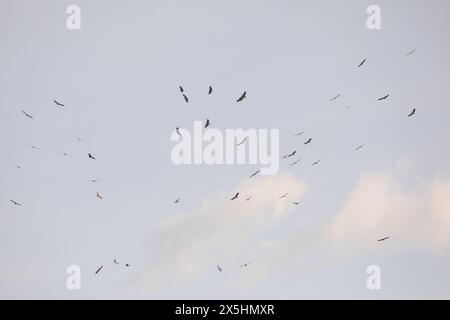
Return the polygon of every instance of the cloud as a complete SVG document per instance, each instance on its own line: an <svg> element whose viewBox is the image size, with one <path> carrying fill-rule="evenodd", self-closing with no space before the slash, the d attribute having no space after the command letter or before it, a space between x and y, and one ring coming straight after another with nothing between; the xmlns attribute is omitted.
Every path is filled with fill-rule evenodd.
<svg viewBox="0 0 450 320"><path fill-rule="evenodd" d="M450 177L438 177L433 182L416 184L394 173L381 172L363 175L353 191L349 195L340 211L332 220L328 230L328 236L333 243L340 244L344 243L354 248L365 248L379 245L376 240L385 236L391 236L395 247L408 247L415 248L419 247L436 251L443 251L450 247Z"/></svg>
<svg viewBox="0 0 450 320"><path fill-rule="evenodd" d="M204 200L199 208L192 211L171 216L161 223L153 230L151 240L151 266L141 281L153 288L167 287L169 282L178 285L193 283L200 278L205 279L210 273L217 277L216 264L222 265L227 275L246 273L238 267L243 263L251 262L252 278L245 281L263 281L266 268L271 265L270 260L279 255L280 241L271 235L280 223L287 218L297 207L292 202L301 200L305 193L306 187L305 183L286 173L273 176L261 176L243 181L233 190L218 198ZM237 200L229 201L236 192L241 192ZM289 192L287 198L279 199L285 192ZM244 200L251 196L251 201Z"/></svg>

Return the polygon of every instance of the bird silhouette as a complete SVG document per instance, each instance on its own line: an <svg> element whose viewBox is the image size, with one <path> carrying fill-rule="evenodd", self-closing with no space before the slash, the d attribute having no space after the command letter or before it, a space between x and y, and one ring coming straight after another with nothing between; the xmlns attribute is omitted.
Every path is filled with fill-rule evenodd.
<svg viewBox="0 0 450 320"><path fill-rule="evenodd" d="M251 264L249 262L244 264L243 264L239 267L242 268L247 267Z"/></svg>
<svg viewBox="0 0 450 320"><path fill-rule="evenodd" d="M293 151L293 152L287 155L283 156L283 160L284 159L294 156L296 154L296 150Z"/></svg>
<svg viewBox="0 0 450 320"><path fill-rule="evenodd" d="M180 202L180 198L176 199L174 203L177 204Z"/></svg>
<svg viewBox="0 0 450 320"><path fill-rule="evenodd" d="M229 200L234 200L238 198L239 194L239 193L240 192L236 193L236 195L232 198Z"/></svg>
<svg viewBox="0 0 450 320"><path fill-rule="evenodd" d="M100 180L94 179L90 180L88 180L92 183L96 183L101 181Z"/></svg>
<svg viewBox="0 0 450 320"><path fill-rule="evenodd" d="M295 136L299 136L303 135L306 131L302 131L300 132L293 135Z"/></svg>
<svg viewBox="0 0 450 320"><path fill-rule="evenodd" d="M120 263L116 260L118 259L115 259L113 260L114 264L118 265Z"/></svg>
<svg viewBox="0 0 450 320"><path fill-rule="evenodd" d="M96 197L100 199L100 200L104 200L103 199L102 195L98 192L97 191Z"/></svg>
<svg viewBox="0 0 450 320"><path fill-rule="evenodd" d="M104 265L100 266L96 271L95 274L97 274L102 270L103 266Z"/></svg>
<svg viewBox="0 0 450 320"><path fill-rule="evenodd" d="M342 95L340 94L337 95L329 100L331 103L331 101L335 101L337 99Z"/></svg>
<svg viewBox="0 0 450 320"><path fill-rule="evenodd" d="M184 91L184 90L182 86L179 86L179 89L182 94Z"/></svg>
<svg viewBox="0 0 450 320"><path fill-rule="evenodd" d="M317 162L312 163L312 166L317 165L321 162L321 158L320 160L315 161Z"/></svg>
<svg viewBox="0 0 450 320"><path fill-rule="evenodd" d="M96 158L90 153L88 153L88 155L89 159L96 160Z"/></svg>
<svg viewBox="0 0 450 320"><path fill-rule="evenodd" d="M368 59L364 59L358 66L358 68L362 66L366 61Z"/></svg>
<svg viewBox="0 0 450 320"><path fill-rule="evenodd" d="M239 102L243 101L246 97L246 91L244 91L242 95L237 99L237 102Z"/></svg>
<svg viewBox="0 0 450 320"><path fill-rule="evenodd" d="M219 272L222 272L223 270L221 266L217 265L217 268Z"/></svg>
<svg viewBox="0 0 450 320"><path fill-rule="evenodd" d="M279 199L285 198L289 193L288 191L287 193L286 193L279 197Z"/></svg>
<svg viewBox="0 0 450 320"><path fill-rule="evenodd" d="M293 202L294 205L298 205L302 202Z"/></svg>
<svg viewBox="0 0 450 320"><path fill-rule="evenodd" d="M239 146L245 142L247 138L244 138L241 142L236 145L237 146Z"/></svg>
<svg viewBox="0 0 450 320"><path fill-rule="evenodd" d="M408 115L408 117L410 117L414 115L415 115L416 111L415 107Z"/></svg>
<svg viewBox="0 0 450 320"><path fill-rule="evenodd" d="M31 119L33 119L35 118L26 112L24 111L21 112L27 117Z"/></svg>
<svg viewBox="0 0 450 320"><path fill-rule="evenodd" d="M55 100L52 101L58 106L62 107L66 106L65 105Z"/></svg>
<svg viewBox="0 0 450 320"><path fill-rule="evenodd" d="M382 242L387 240L391 237L386 237L382 238L376 241L381 242Z"/></svg>
<svg viewBox="0 0 450 320"><path fill-rule="evenodd" d="M252 197L251 195L250 197L246 198L245 201L250 201Z"/></svg>
<svg viewBox="0 0 450 320"><path fill-rule="evenodd" d="M360 145L356 147L355 150L356 151L357 151L363 148L365 145Z"/></svg>
<svg viewBox="0 0 450 320"><path fill-rule="evenodd" d="M250 174L250 178L254 178L253 177L260 173L260 170L258 170L255 172L251 175Z"/></svg>
<svg viewBox="0 0 450 320"><path fill-rule="evenodd" d="M300 159L299 159L295 161L290 164L290 166L297 165L295 164L299 163Z"/></svg>
<svg viewBox="0 0 450 320"><path fill-rule="evenodd" d="M208 93L209 95L212 94L213 90L212 86L209 86L209 89Z"/></svg>
<svg viewBox="0 0 450 320"><path fill-rule="evenodd" d="M187 104L189 101L188 97L184 94L183 95L184 99Z"/></svg>
<svg viewBox="0 0 450 320"><path fill-rule="evenodd" d="M182 136L179 128L177 126L176 131L176 133L180 136Z"/></svg>
<svg viewBox="0 0 450 320"><path fill-rule="evenodd" d="M207 128L210 124L210 120L208 119L207 118L205 126L203 127Z"/></svg>
<svg viewBox="0 0 450 320"><path fill-rule="evenodd" d="M303 144L305 145L310 144L312 140L312 138L310 138Z"/></svg>
<svg viewBox="0 0 450 320"><path fill-rule="evenodd" d="M10 198L10 202L11 202L16 206L22 206L22 204L15 201L11 199Z"/></svg>
<svg viewBox="0 0 450 320"><path fill-rule="evenodd" d="M378 99L378 101L381 101L386 99L390 96L388 93L387 95Z"/></svg>
<svg viewBox="0 0 450 320"><path fill-rule="evenodd" d="M410 51L405 55L408 56L412 54L415 53L416 49L414 49Z"/></svg>

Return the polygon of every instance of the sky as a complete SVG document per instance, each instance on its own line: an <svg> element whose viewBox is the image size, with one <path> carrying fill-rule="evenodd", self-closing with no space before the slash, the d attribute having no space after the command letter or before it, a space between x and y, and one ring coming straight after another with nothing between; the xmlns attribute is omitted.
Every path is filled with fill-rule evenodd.
<svg viewBox="0 0 450 320"><path fill-rule="evenodd" d="M0 299L450 299L450 125L450 90L449 1L372 1L356 0L334 1L218 1L135 1L49 1L0 0ZM171 159L172 133L176 127L192 130L195 122L207 119L215 129L279 129L280 156L298 150L294 158L280 159L279 174L249 177L259 165L175 165ZM81 10L81 30L68 30L66 8L76 4ZM71 290L66 286L68 266L77 265L81 271L81 290ZM366 26L369 4L381 8L381 30L371 30ZM368 266L379 266L382 287L377 290L367 288ZM186 104L178 87L182 85L190 101ZM246 90L247 98L238 104L236 100ZM56 99L66 105L60 108L52 102ZM239 191L240 198L229 201ZM24 117L23 110L35 118ZM415 107L416 115L407 116Z"/></svg>

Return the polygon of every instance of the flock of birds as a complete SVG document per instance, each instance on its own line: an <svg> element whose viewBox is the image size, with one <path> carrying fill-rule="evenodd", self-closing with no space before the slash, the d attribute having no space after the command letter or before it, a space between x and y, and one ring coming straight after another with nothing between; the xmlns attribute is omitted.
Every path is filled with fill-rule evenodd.
<svg viewBox="0 0 450 320"><path fill-rule="evenodd" d="M185 102L189 104L189 98L186 94L185 89L180 85L179 89ZM283 156L282 159L288 159L293 157L297 154L297 150L293 150L293 151ZM241 102L247 98L247 92L245 90L235 102ZM24 110L22 110L22 115L31 120L36 118ZM13 199L9 199L13 206L23 206L23 204ZM413 108L407 115L407 117L413 117L416 113L416 108ZM240 191L230 198L231 202L237 200L240 195ZM379 102L386 100L391 96L387 94L377 99ZM54 99L53 102L59 108L65 107L65 105ZM341 97L341 94L338 94L330 99L329 102L335 101ZM357 66L357 68L361 68L367 61L367 59L363 59ZM312 137L310 137L305 140L304 145L308 145L312 143ZM323 159L318 159L311 164L311 166L317 166ZM96 160L96 157L91 153L87 154L89 160ZM105 266L101 265L95 272L95 275L99 274ZM260 173L260 169L248 176L252 178L256 176ZM289 191L277 197L281 199L285 198L289 195ZM383 242L391 238L387 236L377 240L377 242ZM250 261L239 266L241 269L250 266ZM204 126L206 128L211 125L210 119L206 119ZM307 131L301 131L293 135L295 136L303 136ZM95 194L98 199L103 200L103 196L99 191ZM236 147L243 144L248 140L245 137L243 140L236 144ZM299 163L301 159L297 159L289 164L293 166ZM355 151L358 151L365 147L364 143L363 145L356 146ZM212 86L209 86L208 91L208 95L212 95L213 91ZM223 272L223 267L217 264L217 269L219 272ZM33 145L29 145L29 147L38 151L40 148ZM25 170L21 165L15 165L16 169ZM90 182L94 183L101 182L98 179L91 179ZM113 259L113 264L118 265L120 264L117 259ZM247 196L244 201L250 201L253 196ZM414 53L416 48L405 55L408 56ZM175 128L178 135L182 135L178 127ZM179 197L174 203L179 205L181 201ZM293 205L298 205L302 202L293 201ZM84 140L80 138L75 138L80 142L84 142ZM65 156L69 156L67 153L61 153ZM125 264L125 267L130 267L130 264Z"/></svg>

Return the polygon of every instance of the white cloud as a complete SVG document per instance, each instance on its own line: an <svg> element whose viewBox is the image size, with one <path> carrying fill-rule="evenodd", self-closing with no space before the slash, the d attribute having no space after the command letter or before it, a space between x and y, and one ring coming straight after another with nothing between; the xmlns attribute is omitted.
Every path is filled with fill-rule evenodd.
<svg viewBox="0 0 450 320"><path fill-rule="evenodd" d="M450 178L438 178L434 182L418 185L412 184L394 173L368 173L362 177L354 190L350 193L343 206L329 227L328 234L333 243L345 243L351 247L373 247L378 245L376 240L385 236L392 236L391 243L395 243L395 247L406 247L415 248L420 247L428 249L441 251L450 247Z"/></svg>
<svg viewBox="0 0 450 320"><path fill-rule="evenodd" d="M216 264L223 266L225 275L246 273L238 267L242 263L251 262L251 280L247 276L246 281L258 281L264 279L264 275L271 259L275 258L279 252L280 241L272 237L271 233L283 219L287 218L291 212L298 208L292 202L301 200L306 190L305 184L286 172L275 176L261 176L245 180L237 187L218 199L208 199L203 201L201 207L195 210L172 216L161 223L153 231L151 241L151 266L141 281L148 287L155 288L167 287L170 282L179 285L186 283L193 283L195 279L203 278L212 273L216 276ZM241 192L237 200L229 201L236 192ZM282 199L278 197L288 192L288 196ZM244 200L251 196L251 201Z"/></svg>

